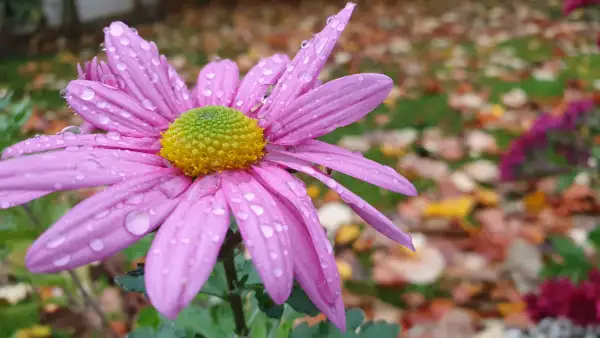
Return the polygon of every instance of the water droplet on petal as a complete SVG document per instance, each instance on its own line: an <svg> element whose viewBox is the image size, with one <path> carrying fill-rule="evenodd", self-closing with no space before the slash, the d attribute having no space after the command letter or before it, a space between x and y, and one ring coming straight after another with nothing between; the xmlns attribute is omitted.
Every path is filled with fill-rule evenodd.
<svg viewBox="0 0 600 338"><path fill-rule="evenodd" d="M102 168L102 165L97 161L92 159L88 159L81 162L77 164L76 168L79 170L85 171L89 171L97 169Z"/></svg>
<svg viewBox="0 0 600 338"><path fill-rule="evenodd" d="M277 232L281 232L283 229L283 228L282 224L278 222L274 222L275 229Z"/></svg>
<svg viewBox="0 0 600 338"><path fill-rule="evenodd" d="M98 252L103 250L104 248L104 244L102 240L100 239L93 239L89 244L90 248L94 251Z"/></svg>
<svg viewBox="0 0 600 338"><path fill-rule="evenodd" d="M93 217L96 219L100 219L104 218L110 214L110 210L104 210L98 213Z"/></svg>
<svg viewBox="0 0 600 338"><path fill-rule="evenodd" d="M140 42L140 48L146 51L149 51L151 48L151 44L144 40Z"/></svg>
<svg viewBox="0 0 600 338"><path fill-rule="evenodd" d="M273 275L278 278L282 276L283 274L283 270L280 268L278 267L273 270Z"/></svg>
<svg viewBox="0 0 600 338"><path fill-rule="evenodd" d="M206 88L202 90L202 94L207 97L211 96L212 94L212 93L211 89L207 88Z"/></svg>
<svg viewBox="0 0 600 338"><path fill-rule="evenodd" d="M250 201L254 200L255 196L253 193L246 193L244 196L246 200Z"/></svg>
<svg viewBox="0 0 600 338"><path fill-rule="evenodd" d="M278 254L274 251L270 251L269 254L270 258L274 260L278 258Z"/></svg>
<svg viewBox="0 0 600 338"><path fill-rule="evenodd" d="M2 201L0 204L0 209L6 209L10 208L11 204L10 202L6 201Z"/></svg>
<svg viewBox="0 0 600 338"><path fill-rule="evenodd" d="M243 212L238 212L236 215L238 219L242 220L243 221L247 220L249 217L249 215L247 213Z"/></svg>
<svg viewBox="0 0 600 338"><path fill-rule="evenodd" d="M222 207L218 207L214 209L212 210L214 211L212 211L214 215L224 215L225 213L225 209L221 208Z"/></svg>
<svg viewBox="0 0 600 338"><path fill-rule="evenodd" d="M144 99L142 102L142 106L146 109L152 111L154 111L156 108L152 102L148 99Z"/></svg>
<svg viewBox="0 0 600 338"><path fill-rule="evenodd" d="M59 246L64 242L66 238L64 235L60 235L54 239L47 242L46 244L46 248L51 249L53 249Z"/></svg>
<svg viewBox="0 0 600 338"><path fill-rule="evenodd" d="M220 236L219 235L215 235L212 237L212 241L216 243L220 240Z"/></svg>
<svg viewBox="0 0 600 338"><path fill-rule="evenodd" d="M309 41L305 40L301 42L301 48L307 48L309 44Z"/></svg>
<svg viewBox="0 0 600 338"><path fill-rule="evenodd" d="M117 69L120 71L124 71L128 68L127 67L124 63L118 63L117 65Z"/></svg>
<svg viewBox="0 0 600 338"><path fill-rule="evenodd" d="M85 179L85 175L82 173L79 172L75 174L75 178L76 180L80 180L80 181Z"/></svg>
<svg viewBox="0 0 600 338"><path fill-rule="evenodd" d="M117 141L118 139L119 141L121 137L119 133L111 131L106 134L109 139Z"/></svg>
<svg viewBox="0 0 600 338"><path fill-rule="evenodd" d="M61 89L59 93L61 98L66 98L67 94L67 92L66 88L62 88L64 89Z"/></svg>
<svg viewBox="0 0 600 338"><path fill-rule="evenodd" d="M211 79L215 78L216 74L213 72L209 73L208 73L205 75L207 79Z"/></svg>
<svg viewBox="0 0 600 338"><path fill-rule="evenodd" d="M117 23L111 24L109 30L111 35L115 36L119 36L123 33L123 29L121 25Z"/></svg>
<svg viewBox="0 0 600 338"><path fill-rule="evenodd" d="M67 254L65 254L58 257L53 260L53 264L57 267L61 267L66 265L70 262L71 258L71 256Z"/></svg>
<svg viewBox="0 0 600 338"><path fill-rule="evenodd" d="M272 227L268 225L261 225L261 230L265 238L271 238L274 232Z"/></svg>
<svg viewBox="0 0 600 338"><path fill-rule="evenodd" d="M129 39L125 37L124 37L120 39L120 43L124 46L128 46L130 43Z"/></svg>
<svg viewBox="0 0 600 338"><path fill-rule="evenodd" d="M126 215L125 225L126 229L133 235L138 236L145 234L150 228L150 217L148 213L144 211L141 212L133 211Z"/></svg>
<svg viewBox="0 0 600 338"><path fill-rule="evenodd" d="M83 100L87 101L91 100L95 97L95 93L92 89L88 87L84 87L81 94L80 98Z"/></svg>
<svg viewBox="0 0 600 338"><path fill-rule="evenodd" d="M306 83L310 83L308 82L312 81L312 77L309 73L305 72L301 73L299 78L300 80L301 81Z"/></svg>
<svg viewBox="0 0 600 338"><path fill-rule="evenodd" d="M257 205L251 205L250 207L255 214L259 216L263 214L264 213L264 209L261 206Z"/></svg>
<svg viewBox="0 0 600 338"><path fill-rule="evenodd" d="M64 134L69 133L71 138L69 139L73 139L77 138L72 134L80 134L81 132L80 128L76 126L67 126L61 130L60 134ZM65 135L64 138L67 139L67 135Z"/></svg>
<svg viewBox="0 0 600 338"><path fill-rule="evenodd" d="M137 194L130 197L126 200L126 204L133 205L137 205L143 202L144 198L144 195L142 194Z"/></svg>
<svg viewBox="0 0 600 338"><path fill-rule="evenodd" d="M109 117L105 115L100 115L98 118L99 123L103 125L107 125L111 121Z"/></svg>

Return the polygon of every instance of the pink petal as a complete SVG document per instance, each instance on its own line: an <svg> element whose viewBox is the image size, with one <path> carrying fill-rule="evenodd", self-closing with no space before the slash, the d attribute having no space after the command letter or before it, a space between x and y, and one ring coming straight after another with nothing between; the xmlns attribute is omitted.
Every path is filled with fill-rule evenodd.
<svg viewBox="0 0 600 338"><path fill-rule="evenodd" d="M158 137L161 131L168 127L169 121L160 115L144 108L137 100L137 99L118 89L109 87L97 82L82 80L76 80L70 82L67 88L67 101L84 119L102 130L118 132L128 136L140 137L151 136Z"/></svg>
<svg viewBox="0 0 600 338"><path fill-rule="evenodd" d="M414 186L405 178L396 172L393 168L379 164L364 157L350 152L340 147L316 140L311 140L304 144L299 145L288 151L283 147L269 147L271 154L276 152L324 166L386 189L409 196L416 196L417 192Z"/></svg>
<svg viewBox="0 0 600 338"><path fill-rule="evenodd" d="M393 82L389 77L379 74L358 74L344 77L331 81L301 96L289 104L277 120L272 122L268 130L270 139L274 143L284 145L296 145L303 141L321 136L341 127L354 123L366 115L383 102L393 86Z"/></svg>
<svg viewBox="0 0 600 338"><path fill-rule="evenodd" d="M287 229L279 210L279 206L267 190L250 175L242 171L238 172L227 172L222 175L222 189L238 223L241 234L267 290L274 302L281 304L285 302L290 295L293 282L293 265L290 254L292 254Z"/></svg>
<svg viewBox="0 0 600 338"><path fill-rule="evenodd" d="M333 303L341 295L339 274L333 252L325 231L320 223L317 213L302 181L291 175L281 168L273 166L254 167L255 177L286 205L281 209L286 211L288 218L293 220L295 224L290 224L290 238L294 239L293 243L294 252L303 252L303 264L312 269L313 278L317 281L318 288L327 303Z"/></svg>
<svg viewBox="0 0 600 338"><path fill-rule="evenodd" d="M252 109L260 104L270 86L274 85L280 77L285 69L289 59L286 54L276 54L268 58L261 59L258 64L253 67L244 77L239 87L235 98L232 103L232 107L246 113L250 116L254 116L257 111Z"/></svg>
<svg viewBox="0 0 600 338"><path fill-rule="evenodd" d="M146 261L146 288L151 301L160 313L171 319L175 319L178 313L194 298L208 278L217 260L218 254L227 232L229 225L229 211L223 193L218 191L213 195L209 195L198 199L196 193L188 191L175 210L160 228L153 242ZM197 179L189 190L193 190L198 186L205 185L202 179Z"/></svg>
<svg viewBox="0 0 600 338"><path fill-rule="evenodd" d="M0 209L5 209L26 203L39 198L48 194L52 192L52 190L42 191L15 190L6 190L4 191L0 191Z"/></svg>
<svg viewBox="0 0 600 338"><path fill-rule="evenodd" d="M179 198L166 196L159 188L162 181L178 174L175 169L159 169L147 174L110 187L78 204L36 240L28 252L26 262L28 269L37 273L55 272L73 268L103 259L130 245L158 227L168 216L177 204Z"/></svg>
<svg viewBox="0 0 600 338"><path fill-rule="evenodd" d="M229 106L231 103L236 92L239 80L239 72L237 64L230 60L222 60L208 63L200 72L197 79L195 94L197 105L201 107L214 105L219 106Z"/></svg>
<svg viewBox="0 0 600 338"><path fill-rule="evenodd" d="M314 169L309 162L298 159L279 153L267 154L266 160L303 172L314 177L324 183L330 188L336 191L345 202L366 222L372 226L378 231L387 237L412 250L414 250L412 243L411 237L400 229L390 220L384 215L365 201L330 177Z"/></svg>
<svg viewBox="0 0 600 338"><path fill-rule="evenodd" d="M295 253L303 253L293 256L294 270L295 276L301 286L315 305L341 330L345 331L345 311L340 289L340 281L336 263L332 252L328 253L326 258L315 252L315 238L312 238L306 231L304 221L299 217L298 212L283 206L282 209L286 222L289 226L290 237L294 239L292 243L292 248ZM336 272L336 280L325 280L322 272L332 267ZM325 285L334 286L337 290L332 299L329 299L323 292ZM319 228L323 238L316 239L327 241L327 246L329 243L322 228ZM333 263L323 269L320 267L331 262Z"/></svg>
<svg viewBox="0 0 600 338"><path fill-rule="evenodd" d="M6 159L29 154L70 147L83 146L89 146L97 148L107 148L127 150L132 150L137 152L152 153L156 153L162 148L157 138L139 138L122 136L114 131L107 134L74 134L69 132L58 135L45 135L25 140L6 148L2 154L2 159Z"/></svg>
<svg viewBox="0 0 600 338"><path fill-rule="evenodd" d="M156 45L141 38L137 33L122 22L113 22L105 31L105 43L109 65L112 71L120 76L126 87L126 91L136 98L143 107L150 112L156 112L171 121L180 114L192 108L192 101L185 83L169 64L164 57L159 55Z"/></svg>
<svg viewBox="0 0 600 338"><path fill-rule="evenodd" d="M0 162L0 190L32 190L36 191L49 190L56 191L115 184L126 178L147 173L156 169L165 167L164 161L160 156L127 151L89 148L74 148L65 150L20 157Z"/></svg>
<svg viewBox="0 0 600 338"><path fill-rule="evenodd" d="M286 72L282 75L264 107L259 112L257 116L266 120L266 125L273 123L281 116L286 105L313 87L315 82L325 63L347 23L355 6L354 4L348 3L345 8L336 15L330 18L325 28L312 39L309 43L305 44L287 67Z"/></svg>
<svg viewBox="0 0 600 338"><path fill-rule="evenodd" d="M78 69L78 79L82 80L86 80L100 82L113 87L119 87L118 79L116 75L110 70L107 64L103 61L99 62L97 57L93 57L92 61L85 61L83 68L79 63L77 67Z"/></svg>

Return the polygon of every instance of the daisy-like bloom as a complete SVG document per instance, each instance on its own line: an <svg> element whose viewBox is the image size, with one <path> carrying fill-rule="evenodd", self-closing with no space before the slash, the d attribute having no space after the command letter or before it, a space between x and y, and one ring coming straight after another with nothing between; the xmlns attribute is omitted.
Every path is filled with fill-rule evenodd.
<svg viewBox="0 0 600 338"><path fill-rule="evenodd" d="M414 186L395 171L345 149L316 140L320 136L361 119L385 99L392 87L392 79L380 74L356 74L319 85L317 77L349 19L355 5L350 3L339 13L328 19L326 27L309 42L305 42L293 60L280 54L263 59L240 80L236 64L228 59L209 63L199 72L196 88L189 92L184 82L153 43L145 40L123 23L115 22L105 29L106 63L94 60L79 69L80 79L69 82L66 91L66 100L89 124L108 133L78 135L69 133L30 139L6 149L0 167L0 206L5 208L24 203L51 192L98 186L108 187L77 205L41 236L30 248L26 258L27 267L33 272L46 273L69 269L100 260L121 250L158 228L146 260L145 273L147 292L153 305L166 317L173 318L199 291L211 272L230 224L230 214L236 219L241 235L269 295L278 304L285 302L296 279L314 303L340 328L346 327L339 277L331 247L302 181L288 173L287 168L303 172L323 182L337 193L360 216L384 235L412 249L411 239L384 215L318 168L324 166L401 194L416 195Z"/></svg>

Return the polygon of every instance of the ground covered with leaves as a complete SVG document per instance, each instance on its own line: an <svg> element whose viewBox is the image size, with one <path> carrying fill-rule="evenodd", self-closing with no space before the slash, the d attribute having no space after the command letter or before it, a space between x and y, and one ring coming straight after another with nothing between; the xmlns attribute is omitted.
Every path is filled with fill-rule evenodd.
<svg viewBox="0 0 600 338"><path fill-rule="evenodd" d="M421 3L373 1L359 5L321 77L323 81L358 72L382 72L394 78L395 86L384 104L360 121L322 138L395 168L413 181L420 195L410 199L336 173L335 178L381 210L413 235L417 253L408 252L365 225L330 189L303 176L334 246L339 268L345 283L345 305L364 309L349 311L349 337L503 337L506 332L517 336L558 337L584 337L600 328L599 308L600 290L586 284L595 277L600 247L600 211L598 162L600 158L600 112L593 107L600 90L600 57L595 42L600 22L580 11L564 18L559 3L470 1ZM149 305L134 275L151 242L150 236L110 259L63 274L34 276L23 267L26 249L42 231L78 201L93 193L94 189L48 196L27 206L0 211L0 337L67 337L122 336L133 330L131 337L175 337L186 332L202 337L224 337L222 329L232 325L232 313L220 297L223 283L216 270L209 284L176 322L164 322ZM143 37L154 40L191 87L203 64L217 57L234 59L244 73L263 56L282 51L291 55L343 5L310 3L303 5L240 5L235 11L217 6L189 8L164 22L136 27ZM76 76L76 64L102 53L96 36L84 36L77 52L62 50L63 40L55 41L56 54L0 62L0 149L29 136L70 131L81 122L58 93ZM294 299L279 309L252 288L254 277L248 262L239 261L247 270L245 300L253 337L341 337L303 300ZM571 304L591 304L583 317ZM577 110L572 105L587 100L591 105ZM278 318L283 325L273 326L266 317ZM384 321L393 325L374 326L371 321ZM133 292L126 292L115 283L116 279Z"/></svg>

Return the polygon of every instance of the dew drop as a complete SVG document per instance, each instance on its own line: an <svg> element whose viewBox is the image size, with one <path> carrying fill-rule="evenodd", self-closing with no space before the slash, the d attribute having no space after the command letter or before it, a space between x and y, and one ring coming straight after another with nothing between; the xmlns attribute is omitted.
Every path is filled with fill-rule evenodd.
<svg viewBox="0 0 600 338"><path fill-rule="evenodd" d="M242 100L238 100L236 103L236 106L241 107L243 103L243 101Z"/></svg>
<svg viewBox="0 0 600 338"><path fill-rule="evenodd" d="M94 251L98 252L103 250L104 248L104 244L102 240L100 239L93 239L89 244L90 248Z"/></svg>
<svg viewBox="0 0 600 338"><path fill-rule="evenodd" d="M62 88L64 89L61 89L59 93L61 98L64 98L62 99L66 98L67 94L67 92L66 88Z"/></svg>
<svg viewBox="0 0 600 338"><path fill-rule="evenodd" d="M64 235L60 235L54 239L47 242L46 244L46 248L51 249L53 249L59 246L64 242L66 238Z"/></svg>
<svg viewBox="0 0 600 338"><path fill-rule="evenodd" d="M150 217L148 213L144 211L141 212L133 211L128 213L126 217L125 224L126 229L133 235L138 236L145 234L149 230L150 226Z"/></svg>
<svg viewBox="0 0 600 338"><path fill-rule="evenodd" d="M81 162L77 164L76 169L84 171L89 171L97 169L102 168L102 165L97 161L92 159L88 159Z"/></svg>
<svg viewBox="0 0 600 338"><path fill-rule="evenodd" d="M63 128L60 133L62 134L66 134L67 133L71 135L68 137L72 137L72 139L75 139L75 136L72 134L80 134L81 132L80 128L76 126L68 126L64 128ZM67 139L67 135L65 135L64 138Z"/></svg>
<svg viewBox="0 0 600 338"><path fill-rule="evenodd" d="M274 260L278 258L278 254L274 251L270 251L269 254L270 258Z"/></svg>
<svg viewBox="0 0 600 338"><path fill-rule="evenodd" d="M106 134L109 139L117 141L121 139L121 137L119 133L111 131Z"/></svg>
<svg viewBox="0 0 600 338"><path fill-rule="evenodd" d="M238 212L236 215L238 219L242 220L243 221L247 220L249 217L249 215L247 213L243 212Z"/></svg>
<svg viewBox="0 0 600 338"><path fill-rule="evenodd" d="M299 78L300 80L301 81L306 83L310 83L308 82L312 81L312 77L309 73L305 72L301 73Z"/></svg>
<svg viewBox="0 0 600 338"><path fill-rule="evenodd" d="M123 109L122 111L121 109L120 115L125 118L129 118L133 115L131 113Z"/></svg>
<svg viewBox="0 0 600 338"><path fill-rule="evenodd" d="M272 237L274 232L272 227L268 225L261 225L261 229L262 233L266 239Z"/></svg>
<svg viewBox="0 0 600 338"><path fill-rule="evenodd" d="M80 98L83 100L88 101L92 100L95 96L95 92L90 88L88 87L84 87L81 94Z"/></svg>
<svg viewBox="0 0 600 338"><path fill-rule="evenodd" d="M116 23L115 23L111 25L110 26L109 30L111 35L115 36L119 36L123 33L123 29L121 25Z"/></svg>
<svg viewBox="0 0 600 338"><path fill-rule="evenodd" d="M119 83L116 76L113 74L106 74L102 76L101 81L102 85L110 89L118 89L119 87Z"/></svg>
<svg viewBox="0 0 600 338"><path fill-rule="evenodd" d="M100 219L104 218L110 214L110 210L104 210L98 213L93 217L96 219Z"/></svg>
<svg viewBox="0 0 600 338"><path fill-rule="evenodd" d="M120 41L121 45L126 46L128 46L130 43L129 39L128 39L125 37L121 38Z"/></svg>
<svg viewBox="0 0 600 338"><path fill-rule="evenodd" d="M98 118L99 123L103 125L107 125L111 121L109 117L105 115L100 115Z"/></svg>
<svg viewBox="0 0 600 338"><path fill-rule="evenodd" d="M225 209L221 208L222 207L218 207L212 210L212 211L214 215L224 215L225 213Z"/></svg>
<svg viewBox="0 0 600 338"><path fill-rule="evenodd" d="M144 99L142 102L142 106L147 110L154 111L156 108L153 104L149 99Z"/></svg>
<svg viewBox="0 0 600 338"><path fill-rule="evenodd" d="M215 235L212 237L212 241L216 243L220 240L220 236L219 235Z"/></svg>
<svg viewBox="0 0 600 338"><path fill-rule="evenodd" d="M274 222L275 229L277 232L281 232L283 229L283 228L282 224L278 222Z"/></svg>
<svg viewBox="0 0 600 338"><path fill-rule="evenodd" d="M261 206L257 205L251 205L250 207L255 214L259 216L263 214L264 213L264 209Z"/></svg>
<svg viewBox="0 0 600 338"><path fill-rule="evenodd" d="M273 70L268 68L267 68L263 70L263 75L267 76L273 74Z"/></svg>
<svg viewBox="0 0 600 338"><path fill-rule="evenodd" d="M11 203L7 201L2 201L0 204L0 209L8 209L11 205Z"/></svg>
<svg viewBox="0 0 600 338"><path fill-rule="evenodd" d="M79 172L75 174L75 179L80 181L85 179L85 175L82 173Z"/></svg>
<svg viewBox="0 0 600 338"><path fill-rule="evenodd" d="M246 193L244 196L246 200L251 201L255 199L255 195L252 193Z"/></svg>
<svg viewBox="0 0 600 338"><path fill-rule="evenodd" d="M149 51L151 48L151 44L144 40L143 39L140 43L140 48L146 51Z"/></svg>
<svg viewBox="0 0 600 338"><path fill-rule="evenodd" d="M137 194L130 197L126 200L126 204L133 205L137 205L143 202L144 198L144 195L142 194Z"/></svg>
<svg viewBox="0 0 600 338"><path fill-rule="evenodd" d="M53 264L57 267L61 267L66 265L70 262L71 258L71 256L67 254L65 254L58 257L53 260Z"/></svg>
<svg viewBox="0 0 600 338"><path fill-rule="evenodd" d="M305 40L301 42L301 48L307 48L309 44L309 41Z"/></svg>
<svg viewBox="0 0 600 338"><path fill-rule="evenodd" d="M183 244L189 244L190 242L190 238L189 238L185 237L187 238L182 238L181 241Z"/></svg>
<svg viewBox="0 0 600 338"><path fill-rule="evenodd" d="M326 184L329 188L333 189L337 186L337 182L331 178L327 180Z"/></svg>
<svg viewBox="0 0 600 338"><path fill-rule="evenodd" d="M283 270L280 268L278 267L273 270L273 275L278 278L282 276L283 274Z"/></svg>
<svg viewBox="0 0 600 338"><path fill-rule="evenodd" d="M120 71L124 71L128 68L127 67L124 63L118 63L117 65L117 69Z"/></svg>
<svg viewBox="0 0 600 338"><path fill-rule="evenodd" d="M206 97L208 97L212 95L212 91L208 88L206 88L202 90L202 94Z"/></svg>
<svg viewBox="0 0 600 338"><path fill-rule="evenodd" d="M204 76L208 79L212 79L215 78L216 74L213 72L209 73L208 73Z"/></svg>

